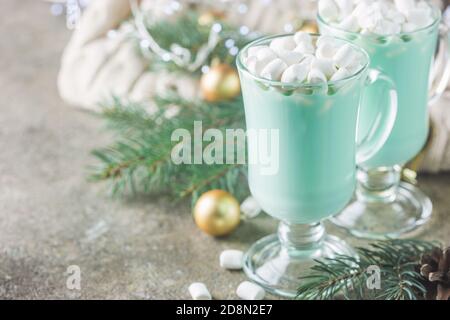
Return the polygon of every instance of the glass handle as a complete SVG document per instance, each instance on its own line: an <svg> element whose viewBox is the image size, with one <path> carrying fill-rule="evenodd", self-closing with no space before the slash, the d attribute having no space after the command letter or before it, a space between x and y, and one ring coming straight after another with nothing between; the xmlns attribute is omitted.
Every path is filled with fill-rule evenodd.
<svg viewBox="0 0 450 320"><path fill-rule="evenodd" d="M387 140L393 128L396 119L398 102L397 97L397 91L394 82L387 76L379 71L374 69L370 69L366 81L366 88L382 81L387 86L386 93L389 98L389 103L380 107L372 126L365 137L357 146L356 161L358 165L360 165L372 158L383 146Z"/></svg>
<svg viewBox="0 0 450 320"><path fill-rule="evenodd" d="M450 58L449 60L450 53L449 38L450 34L449 32L449 28L446 24L442 23L439 30L439 47L438 52L436 56L430 78L431 83L430 90L429 106L437 102L445 91L450 79Z"/></svg>

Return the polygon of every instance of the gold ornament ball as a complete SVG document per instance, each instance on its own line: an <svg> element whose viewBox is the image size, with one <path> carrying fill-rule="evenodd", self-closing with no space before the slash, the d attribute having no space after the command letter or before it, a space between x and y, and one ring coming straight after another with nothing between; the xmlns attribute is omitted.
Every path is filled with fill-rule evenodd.
<svg viewBox="0 0 450 320"><path fill-rule="evenodd" d="M212 190L203 194L196 202L193 213L195 222L200 229L206 233L213 236L224 236L229 234L236 229L240 222L240 206L236 198L226 191L220 190Z"/></svg>
<svg viewBox="0 0 450 320"><path fill-rule="evenodd" d="M209 71L202 75L200 82L200 86L203 97L206 101L213 102L229 100L239 95L240 91L240 84L239 77L235 69L230 66L226 64L218 64L211 67Z"/></svg>
<svg viewBox="0 0 450 320"><path fill-rule="evenodd" d="M200 26L211 26L215 21L223 19L225 16L225 14L223 12L219 11L208 11L204 12L199 16L197 21Z"/></svg>
<svg viewBox="0 0 450 320"><path fill-rule="evenodd" d="M300 31L302 31L315 34L319 33L319 31L317 26L318 25L313 22L307 22L303 24L299 30Z"/></svg>

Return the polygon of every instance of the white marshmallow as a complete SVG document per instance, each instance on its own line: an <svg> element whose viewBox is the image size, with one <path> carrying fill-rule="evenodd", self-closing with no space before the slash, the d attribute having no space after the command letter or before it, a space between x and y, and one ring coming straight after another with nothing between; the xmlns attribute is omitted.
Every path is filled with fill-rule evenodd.
<svg viewBox="0 0 450 320"><path fill-rule="evenodd" d="M340 68L348 66L352 61L354 54L354 50L351 45L347 44L345 44L339 48L335 54L333 58L335 64Z"/></svg>
<svg viewBox="0 0 450 320"><path fill-rule="evenodd" d="M311 54L306 54L302 60L301 60L300 64L309 70L311 67L311 65L315 58L315 56Z"/></svg>
<svg viewBox="0 0 450 320"><path fill-rule="evenodd" d="M265 294L265 290L261 287L255 284L248 281L243 281L238 287L235 293L239 296L238 297L244 300L261 300L264 298Z"/></svg>
<svg viewBox="0 0 450 320"><path fill-rule="evenodd" d="M197 282L198 283L192 283L189 287L188 289L191 296L194 300L211 300L212 298L205 284Z"/></svg>
<svg viewBox="0 0 450 320"><path fill-rule="evenodd" d="M311 69L309 73L307 78L309 83L325 83L327 82L327 78L326 77L321 70L315 69Z"/></svg>
<svg viewBox="0 0 450 320"><path fill-rule="evenodd" d="M349 15L338 24L339 28L352 32L356 32L359 31L360 27L359 26L358 19L353 15Z"/></svg>
<svg viewBox="0 0 450 320"><path fill-rule="evenodd" d="M279 55L284 53L287 51L291 51L295 48L296 44L293 38L293 37L288 36L290 37L285 37L277 38L271 41L270 45L270 49L272 49L275 53Z"/></svg>
<svg viewBox="0 0 450 320"><path fill-rule="evenodd" d="M272 60L269 59L260 61L254 56L250 56L246 61L246 65L248 70L253 74L259 76L261 75L261 72L266 65Z"/></svg>
<svg viewBox="0 0 450 320"><path fill-rule="evenodd" d="M290 83L294 82L298 82L300 83L304 81L307 77L309 70L309 68L304 64L294 64L287 68L283 73L281 79L282 82Z"/></svg>
<svg viewBox="0 0 450 320"><path fill-rule="evenodd" d="M327 35L322 35L316 39L316 47L318 47L318 48L326 44L328 44L334 47L335 49L338 45L338 44L335 38L332 37Z"/></svg>
<svg viewBox="0 0 450 320"><path fill-rule="evenodd" d="M314 59L311 65L311 69L315 69L319 70L328 78L336 72L336 68L334 67L334 63L332 59L325 59L317 58L315 59Z"/></svg>
<svg viewBox="0 0 450 320"><path fill-rule="evenodd" d="M298 44L294 50L295 52L299 52L303 54L313 54L315 53L315 49L313 44L311 43L302 42Z"/></svg>
<svg viewBox="0 0 450 320"><path fill-rule="evenodd" d="M407 33L413 32L414 31L418 29L417 25L414 24L409 22L407 22L402 25L402 32Z"/></svg>
<svg viewBox="0 0 450 320"><path fill-rule="evenodd" d="M353 1L351 0L335 0L336 3L339 9L340 18L342 19L343 18L348 17L351 13L353 9Z"/></svg>
<svg viewBox="0 0 450 320"><path fill-rule="evenodd" d="M280 80L281 76L284 71L288 66L284 61L278 58L269 63L262 69L261 73L261 77L262 77L269 80Z"/></svg>
<svg viewBox="0 0 450 320"><path fill-rule="evenodd" d="M316 52L316 57L319 58L324 59L328 59L333 58L334 54L335 54L336 50L335 46L327 42L326 42L321 45L317 47Z"/></svg>
<svg viewBox="0 0 450 320"><path fill-rule="evenodd" d="M335 73L334 73L330 79L330 81L337 81L345 78L351 75L351 73L345 68L341 68Z"/></svg>
<svg viewBox="0 0 450 320"><path fill-rule="evenodd" d="M256 56L259 51L260 50L266 48L268 48L268 46L264 46L260 45L261 46L254 46L249 48L247 52L248 57L255 56Z"/></svg>
<svg viewBox="0 0 450 320"><path fill-rule="evenodd" d="M379 21L373 29L374 33L385 36L390 35L397 34L401 32L401 25L387 20L381 20L383 21Z"/></svg>
<svg viewBox="0 0 450 320"><path fill-rule="evenodd" d="M220 260L220 266L223 268L231 270L238 270L242 269L243 265L243 252L239 250L224 250L220 255L219 262Z"/></svg>
<svg viewBox="0 0 450 320"><path fill-rule="evenodd" d="M294 51L290 51L280 55L280 58L289 66L298 63L303 59L305 55L302 53Z"/></svg>
<svg viewBox="0 0 450 320"><path fill-rule="evenodd" d="M415 0L394 0L395 5L398 11L402 12L403 14L407 14L409 11L415 7Z"/></svg>
<svg viewBox="0 0 450 320"><path fill-rule="evenodd" d="M240 208L241 213L243 214L245 218L250 219L255 217L261 213L262 209L254 197L250 196L244 200L241 205Z"/></svg>
<svg viewBox="0 0 450 320"><path fill-rule="evenodd" d="M430 13L423 9L419 8L415 9L412 9L408 11L407 15L407 19L409 23L413 23L414 24L419 28L423 28L429 25L433 22L433 20L430 14Z"/></svg>
<svg viewBox="0 0 450 320"><path fill-rule="evenodd" d="M327 21L335 21L338 19L339 15L339 9L335 1L333 0L320 0L318 3L318 11L321 17Z"/></svg>
<svg viewBox="0 0 450 320"><path fill-rule="evenodd" d="M387 12L387 13L386 17L391 21L398 24L402 24L405 23L406 19L405 15L395 10L391 9Z"/></svg>
<svg viewBox="0 0 450 320"><path fill-rule="evenodd" d="M302 31L299 31L294 34L294 40L297 45L301 43L307 43L312 44L312 38L310 34L306 32Z"/></svg>
<svg viewBox="0 0 450 320"><path fill-rule="evenodd" d="M266 46L264 46L264 47L258 50L256 54L257 59L260 61L268 61L273 60L277 58L277 55L273 50Z"/></svg>

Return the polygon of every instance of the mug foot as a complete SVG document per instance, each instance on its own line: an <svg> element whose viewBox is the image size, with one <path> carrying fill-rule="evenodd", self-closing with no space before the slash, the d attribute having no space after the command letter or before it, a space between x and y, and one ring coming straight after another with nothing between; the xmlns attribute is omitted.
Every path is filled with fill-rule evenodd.
<svg viewBox="0 0 450 320"><path fill-rule="evenodd" d="M356 237L372 239L376 240L390 238L398 238L408 233L413 231L424 224L430 219L432 211L432 204L430 200L424 193L414 186L407 183L402 182L397 186L397 191L394 198L389 201L367 201L360 197L354 200L340 213L329 220L334 224L345 229Z"/></svg>

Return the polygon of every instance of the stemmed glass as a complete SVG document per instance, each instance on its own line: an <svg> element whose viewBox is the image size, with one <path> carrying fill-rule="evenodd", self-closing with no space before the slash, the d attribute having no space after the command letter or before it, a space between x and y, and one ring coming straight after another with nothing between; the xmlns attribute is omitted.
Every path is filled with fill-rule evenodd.
<svg viewBox="0 0 450 320"><path fill-rule="evenodd" d="M252 194L264 210L273 217L280 220L277 234L266 237L255 243L247 252L244 259L244 270L249 277L272 293L293 298L300 283L299 277L307 271L314 259L331 258L339 254L354 255L353 250L343 241L333 236L326 235L322 221L343 209L352 197L356 183L356 164L368 161L386 142L395 121L397 103L395 87L391 80L380 72L369 68L369 58L364 50L352 45L364 61L361 70L347 78L325 84L285 83L263 79L250 73L243 62L250 46L267 45L272 39L291 35L279 35L258 40L248 45L240 52L237 61L244 101L247 130L255 133L248 136L249 185ZM381 105L377 113L377 121L361 143L356 143L357 123L360 100L363 91L375 85L380 85L384 88L382 93L390 103ZM276 153L278 163L277 170L266 170L265 163L259 161L259 151L261 147ZM275 132L278 139L266 139L271 142L264 147L264 135L259 132ZM315 42L318 35L312 35ZM336 39L340 43L348 41Z"/></svg>
<svg viewBox="0 0 450 320"><path fill-rule="evenodd" d="M415 229L429 220L432 212L432 204L429 198L414 185L401 181L401 174L403 166L413 159L425 145L429 130L428 103L436 101L445 89L450 75L450 67L448 57L448 27L440 25L441 17L440 10L434 6L433 10L435 22L429 26L411 33L405 33L389 36L381 36L348 32L330 25L318 15L318 22L321 33L346 39L366 50L369 54L371 67L381 71L394 81L398 94L398 114L392 133L383 147L369 160L359 164L357 175L358 183L354 199L340 214L331 219L335 224L346 229L356 236L377 239L388 237L395 238ZM374 86L365 92L360 116L359 135L364 136L370 129L378 109L385 102L379 93L381 89ZM438 37L440 37L440 51L436 57L435 68L432 72L432 64L435 54ZM430 87L430 78L435 80Z"/></svg>

